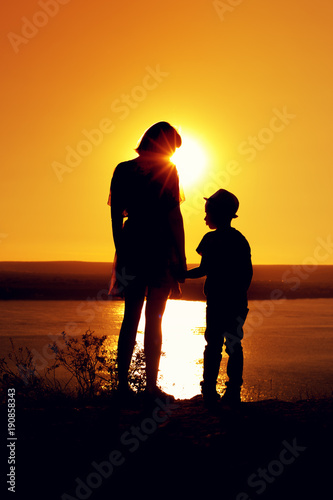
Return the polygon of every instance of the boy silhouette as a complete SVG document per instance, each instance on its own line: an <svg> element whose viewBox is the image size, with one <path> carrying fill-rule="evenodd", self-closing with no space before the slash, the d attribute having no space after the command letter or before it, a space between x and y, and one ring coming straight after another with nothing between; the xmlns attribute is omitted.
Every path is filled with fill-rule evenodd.
<svg viewBox="0 0 333 500"><path fill-rule="evenodd" d="M200 266L186 272L186 278L197 278L206 276L204 291L207 300L206 315L206 327L205 336L206 344L204 352L203 380L201 384L202 392L205 403L209 405L214 404L220 399L216 390L216 386L222 355L223 344L226 343L226 351L229 356L227 367L228 382L226 391L222 399L223 402L233 406L240 403L240 393L243 382L243 351L241 341L243 337L243 326L248 312L247 291L251 282L253 272L251 258L251 249L245 237L237 230L231 226L232 219L238 217L236 213L239 207L239 202L235 195L224 189L220 189L210 197L205 199L206 225L213 230L205 234L196 250L201 256Z"/></svg>

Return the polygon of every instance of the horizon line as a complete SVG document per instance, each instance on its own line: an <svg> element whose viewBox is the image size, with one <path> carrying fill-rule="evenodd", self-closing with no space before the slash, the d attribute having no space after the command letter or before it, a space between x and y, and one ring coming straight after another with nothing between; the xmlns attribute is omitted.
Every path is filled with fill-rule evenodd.
<svg viewBox="0 0 333 500"><path fill-rule="evenodd" d="M75 260L51 260L0 260L0 264L36 264L40 263L42 264L51 263L49 264L56 263L69 263L92 264L113 264L113 260L107 261L97 261ZM265 263L267 264L259 263L252 263L253 266L301 266L306 264L300 263ZM333 264L317 263L317 267L333 266ZM199 265L199 262L189 262L188 265Z"/></svg>

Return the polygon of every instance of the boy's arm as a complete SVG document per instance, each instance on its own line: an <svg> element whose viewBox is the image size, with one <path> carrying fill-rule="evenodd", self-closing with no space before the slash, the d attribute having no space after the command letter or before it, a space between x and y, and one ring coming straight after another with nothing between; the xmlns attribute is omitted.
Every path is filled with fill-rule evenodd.
<svg viewBox="0 0 333 500"><path fill-rule="evenodd" d="M186 275L185 277L188 278L193 279L200 278L206 276L206 272L204 267L203 264L203 259L201 259L201 263L200 263L199 267L194 268L190 270L187 270Z"/></svg>
<svg viewBox="0 0 333 500"><path fill-rule="evenodd" d="M206 276L207 276L207 258L206 245L207 235L205 235L199 244L196 250L197 252L201 257L201 261L198 267L191 269L192 270L187 270L186 274L186 278L194 279L199 278Z"/></svg>

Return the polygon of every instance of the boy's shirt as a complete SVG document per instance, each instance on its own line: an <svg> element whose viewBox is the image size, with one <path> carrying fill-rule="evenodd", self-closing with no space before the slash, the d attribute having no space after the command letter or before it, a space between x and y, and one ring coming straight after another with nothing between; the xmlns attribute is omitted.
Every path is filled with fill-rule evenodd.
<svg viewBox="0 0 333 500"><path fill-rule="evenodd" d="M202 257L200 267L207 278L204 287L204 292L208 301L215 300L222 301L225 306L233 309L247 307L247 291L251 282L253 271L252 272L251 252L250 245L244 236L237 230L229 226L228 228L218 229L205 234L196 250Z"/></svg>

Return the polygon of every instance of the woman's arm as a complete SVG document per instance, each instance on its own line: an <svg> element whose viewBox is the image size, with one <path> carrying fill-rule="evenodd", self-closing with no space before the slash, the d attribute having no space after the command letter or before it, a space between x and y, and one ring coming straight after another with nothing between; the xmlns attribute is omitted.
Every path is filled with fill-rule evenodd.
<svg viewBox="0 0 333 500"><path fill-rule="evenodd" d="M123 184L124 170L121 163L115 169L111 180L110 191L110 195L109 202L111 210L111 221L113 238L117 255L117 261L121 260L123 248L122 239L123 220L124 206Z"/></svg>
<svg viewBox="0 0 333 500"><path fill-rule="evenodd" d="M184 276L187 268L186 264L185 245L185 236L184 231L183 220L179 205L178 205L169 212L169 223L171 230L172 235L175 243L176 253L178 259L178 263L179 269L178 271L180 279L185 277Z"/></svg>
<svg viewBox="0 0 333 500"><path fill-rule="evenodd" d="M118 255L121 254L121 236L123 225L123 215L118 209L117 211L111 202L111 219L113 238L115 246L116 251Z"/></svg>

